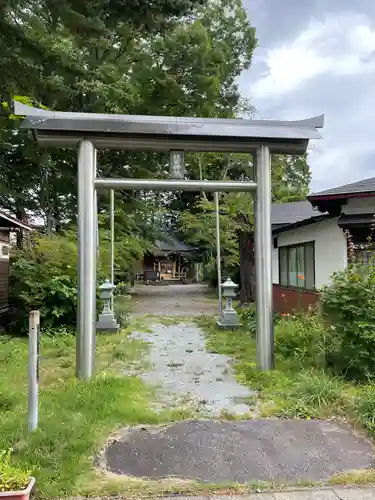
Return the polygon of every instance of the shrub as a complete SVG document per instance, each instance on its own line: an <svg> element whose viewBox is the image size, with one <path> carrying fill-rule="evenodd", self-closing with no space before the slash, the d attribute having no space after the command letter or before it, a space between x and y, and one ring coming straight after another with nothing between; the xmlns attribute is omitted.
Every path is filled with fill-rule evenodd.
<svg viewBox="0 0 375 500"><path fill-rule="evenodd" d="M286 316L276 323L275 328L275 345L277 355L285 359L291 359L300 363L301 367L311 366L320 367L325 367L325 357L327 341L327 330L320 317L314 313L303 313L295 315Z"/></svg>
<svg viewBox="0 0 375 500"><path fill-rule="evenodd" d="M361 423L365 428L371 432L375 432L375 388L373 385L366 388L361 395L358 401L357 409Z"/></svg>
<svg viewBox="0 0 375 500"><path fill-rule="evenodd" d="M244 308L240 308L238 311L240 321L244 326L247 331L253 334L257 333L256 332L256 313L255 304L253 304L248 307ZM274 322L276 323L280 317L280 313L274 313Z"/></svg>
<svg viewBox="0 0 375 500"><path fill-rule="evenodd" d="M74 323L76 315L76 281L77 247L74 241L66 236L55 236L49 237L36 235L33 240L22 249L17 251L11 262L10 271L10 301L20 312L22 321L26 324L28 312L34 309L40 310L42 325L48 327L53 327L62 324Z"/></svg>
<svg viewBox="0 0 375 500"><path fill-rule="evenodd" d="M123 296L125 295L129 295L130 291L131 291L132 287L130 282L120 282L116 284L116 289L115 287L114 294L115 296L119 295Z"/></svg>
<svg viewBox="0 0 375 500"><path fill-rule="evenodd" d="M350 379L361 381L375 378L375 267L358 264L354 264L344 271L335 273L332 278L331 284L322 290L321 298L322 310L334 333L331 340L328 361L335 371Z"/></svg>
<svg viewBox="0 0 375 500"><path fill-rule="evenodd" d="M12 450L10 449L8 450L0 450L0 492L4 492L17 491L22 490L26 488L30 480L31 471L24 470L19 468L15 466L11 463L11 454Z"/></svg>
<svg viewBox="0 0 375 500"><path fill-rule="evenodd" d="M128 326L130 322L130 300L124 296L119 295L114 298L114 312L118 323L120 327L124 328Z"/></svg>
<svg viewBox="0 0 375 500"><path fill-rule="evenodd" d="M77 247L75 236L66 234L64 235L53 235L49 237L41 235L35 235L32 241L16 252L12 259L10 269L10 303L19 310L16 326L18 329L26 328L29 310L40 310L41 316L41 324L42 328L57 327L64 325L74 325L76 321L77 267ZM98 279L103 279L99 271Z"/></svg>
<svg viewBox="0 0 375 500"><path fill-rule="evenodd" d="M255 307L248 307L239 310L239 314L240 322L242 323L246 330L253 334L256 332L256 312Z"/></svg>

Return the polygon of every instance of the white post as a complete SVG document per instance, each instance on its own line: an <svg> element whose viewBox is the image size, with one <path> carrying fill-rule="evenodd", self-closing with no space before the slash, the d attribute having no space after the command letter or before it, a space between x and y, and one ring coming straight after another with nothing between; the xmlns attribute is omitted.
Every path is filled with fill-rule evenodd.
<svg viewBox="0 0 375 500"><path fill-rule="evenodd" d="M31 311L29 314L29 320L28 367L28 431L32 432L36 430L38 426L38 395L39 373L40 327L40 311Z"/></svg>
<svg viewBox="0 0 375 500"><path fill-rule="evenodd" d="M258 150L254 159L257 187L256 195L255 224L255 262L256 284L256 332L257 354L257 365L259 369L263 371L274 369L274 342L272 296L272 237L271 214L271 158L268 146L262 145Z"/></svg>
<svg viewBox="0 0 375 500"><path fill-rule="evenodd" d="M218 286L219 308L219 319L222 314L222 291L221 284L222 280L221 267L221 254L220 231L220 224L219 201L219 192L214 192L215 209L216 223L216 245L217 267Z"/></svg>
<svg viewBox="0 0 375 500"><path fill-rule="evenodd" d="M112 190L114 189L110 190L110 230L111 234L110 253L110 257L111 277L111 282L113 286L114 284L114 190ZM111 307L113 313L114 310L114 294L112 294L111 303Z"/></svg>
<svg viewBox="0 0 375 500"><path fill-rule="evenodd" d="M78 322L76 360L77 378L84 380L90 380L93 374L93 361L95 344L96 294L96 263L97 243L96 224L97 218L94 211L96 204L94 182L96 174L96 151L92 143L86 139L80 143L78 157Z"/></svg>

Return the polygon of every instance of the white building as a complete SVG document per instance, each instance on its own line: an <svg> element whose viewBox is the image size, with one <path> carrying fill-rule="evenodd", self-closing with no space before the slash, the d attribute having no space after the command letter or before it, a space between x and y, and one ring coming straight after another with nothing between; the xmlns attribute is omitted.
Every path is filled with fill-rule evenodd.
<svg viewBox="0 0 375 500"><path fill-rule="evenodd" d="M348 243L347 232L349 232L355 247L357 258L367 260L369 254L375 246L375 177L361 181L310 195L307 201L279 204L273 204L272 209L273 244L272 263L273 293L274 309L280 312L288 312L313 305L317 302L319 288L328 283L334 271L344 270L348 262Z"/></svg>

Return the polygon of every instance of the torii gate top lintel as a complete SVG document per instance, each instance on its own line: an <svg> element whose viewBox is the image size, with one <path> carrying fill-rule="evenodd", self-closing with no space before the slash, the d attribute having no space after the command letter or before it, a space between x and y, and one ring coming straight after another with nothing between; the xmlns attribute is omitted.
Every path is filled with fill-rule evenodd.
<svg viewBox="0 0 375 500"><path fill-rule="evenodd" d="M31 107L14 100L14 113L25 118L20 126L32 130L37 141L46 146L67 147L75 147L83 139L88 139L99 149L123 149L165 151L182 149L186 151L237 152L254 152L263 144L268 144L271 153L288 154L300 154L306 151L309 140L322 138L317 129L324 126L324 115L298 121L257 120L160 116L120 115L52 111Z"/></svg>

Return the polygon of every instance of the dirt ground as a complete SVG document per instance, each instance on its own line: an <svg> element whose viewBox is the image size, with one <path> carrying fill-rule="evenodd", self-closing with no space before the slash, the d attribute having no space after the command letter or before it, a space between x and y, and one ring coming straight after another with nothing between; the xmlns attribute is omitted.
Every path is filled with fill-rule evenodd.
<svg viewBox="0 0 375 500"><path fill-rule="evenodd" d="M137 285L132 300L134 315L178 316L187 317L206 315L215 315L218 310L218 300L210 289L206 285L198 284L175 284L171 285Z"/></svg>

